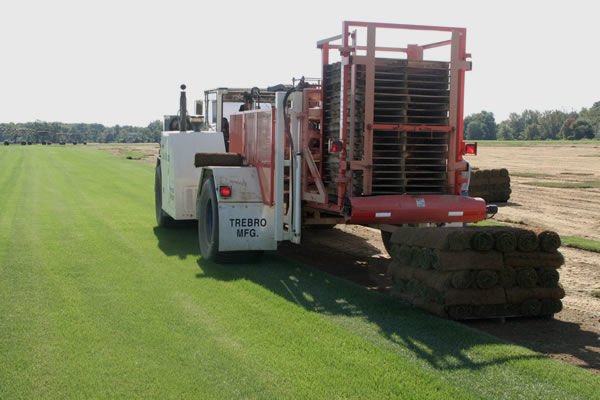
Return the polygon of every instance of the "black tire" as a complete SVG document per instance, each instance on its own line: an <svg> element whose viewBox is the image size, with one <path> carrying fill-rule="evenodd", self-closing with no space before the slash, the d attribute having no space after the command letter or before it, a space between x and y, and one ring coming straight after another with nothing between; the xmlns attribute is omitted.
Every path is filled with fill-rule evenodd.
<svg viewBox="0 0 600 400"><path fill-rule="evenodd" d="M157 226L162 228L174 226L173 225L174 220L162 209L162 175L160 163L157 163L155 170L155 211Z"/></svg>
<svg viewBox="0 0 600 400"><path fill-rule="evenodd" d="M381 230L381 238L384 246L389 256L390 255L391 257L391 250L392 244L391 242L392 232L385 231Z"/></svg>
<svg viewBox="0 0 600 400"><path fill-rule="evenodd" d="M214 181L212 177L205 180L201 188L197 201L198 236L200 251L202 258L216 263L253 263L259 261L263 253L262 251L245 251L219 252L219 226L218 203Z"/></svg>

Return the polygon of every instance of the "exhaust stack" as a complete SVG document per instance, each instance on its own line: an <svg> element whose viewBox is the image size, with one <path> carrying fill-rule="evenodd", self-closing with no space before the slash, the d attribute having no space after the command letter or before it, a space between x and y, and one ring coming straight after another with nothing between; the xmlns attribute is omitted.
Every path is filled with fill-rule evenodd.
<svg viewBox="0 0 600 400"><path fill-rule="evenodd" d="M187 127L187 102L185 90L187 85L183 84L180 86L181 90L180 97L180 101L179 124L180 132L185 132Z"/></svg>

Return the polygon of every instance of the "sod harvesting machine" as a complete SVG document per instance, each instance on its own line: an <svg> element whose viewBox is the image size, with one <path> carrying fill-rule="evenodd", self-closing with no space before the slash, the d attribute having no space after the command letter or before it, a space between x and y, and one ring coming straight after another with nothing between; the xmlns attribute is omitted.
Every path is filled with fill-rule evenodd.
<svg viewBox="0 0 600 400"><path fill-rule="evenodd" d="M556 270L562 263L558 235L510 228L465 226L498 211L480 198L468 197L470 167L463 155L476 153L476 144L466 144L463 139L464 76L471 66L466 48L466 29L456 28L345 21L341 34L316 43L321 52L322 77L264 89L217 89L205 92L203 132L188 131L185 92L181 94L179 131L164 131L156 171L156 214L158 226L168 225L174 220L197 219L199 245L202 258L218 262L248 262L257 260L264 250L275 250L281 241L300 243L308 225L326 227L338 224L359 224L381 229L382 240L393 260L390 266L396 294L439 315L455 318L525 315L550 315L560 310L561 291ZM411 34L436 40L422 44L399 43L398 36ZM438 54L434 59L424 57L430 52Z"/></svg>

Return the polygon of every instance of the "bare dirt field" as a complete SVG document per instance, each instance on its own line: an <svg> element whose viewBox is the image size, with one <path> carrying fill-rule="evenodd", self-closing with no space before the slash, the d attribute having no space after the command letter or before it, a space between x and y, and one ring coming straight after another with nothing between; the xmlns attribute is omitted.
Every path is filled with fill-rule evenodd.
<svg viewBox="0 0 600 400"><path fill-rule="evenodd" d="M537 229L550 229L565 235L600 240L600 187L593 187L600 179L600 146L587 145L541 145L521 147L480 146L479 155L468 159L474 167L483 169L505 167L510 171L513 191L509 202L501 207L496 220ZM564 309L552 319L518 319L469 321L468 325L572 364L600 373L600 299L592 296L593 290L600 290L600 253L562 247L567 262L561 269L561 282L565 289ZM338 225L335 229L327 231L304 231L302 247L284 246L284 253L336 275L345 277L375 290L389 292L391 282L386 273L389 258L382 245L378 231L364 227ZM545 187L539 185L566 186L573 188Z"/></svg>

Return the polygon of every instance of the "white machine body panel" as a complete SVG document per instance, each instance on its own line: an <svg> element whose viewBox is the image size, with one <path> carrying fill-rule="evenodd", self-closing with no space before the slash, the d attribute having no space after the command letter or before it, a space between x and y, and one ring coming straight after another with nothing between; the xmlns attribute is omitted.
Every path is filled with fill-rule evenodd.
<svg viewBox="0 0 600 400"><path fill-rule="evenodd" d="M215 188L218 201L219 227L219 251L273 250L277 250L277 242L275 234L275 221L274 216L275 208L264 204L259 180L256 168L251 166L239 167L216 167L209 167L215 183ZM231 196L227 197L220 196L220 186L227 186L231 188Z"/></svg>
<svg viewBox="0 0 600 400"><path fill-rule="evenodd" d="M229 203L219 202L219 251L271 250L277 250L277 242L275 238L274 209L261 203Z"/></svg>
<svg viewBox="0 0 600 400"><path fill-rule="evenodd" d="M257 173L256 168L249 166L245 167L210 167L215 183L219 203L250 202L257 202L262 204L263 201L260 189L260 185ZM219 187L228 186L232 188L231 196L226 198L219 195Z"/></svg>
<svg viewBox="0 0 600 400"><path fill-rule="evenodd" d="M196 219L196 200L201 169L194 166L194 154L201 152L212 153L225 152L224 140L222 132L191 132L167 131L162 133L160 150L161 158L163 210L176 220Z"/></svg>

